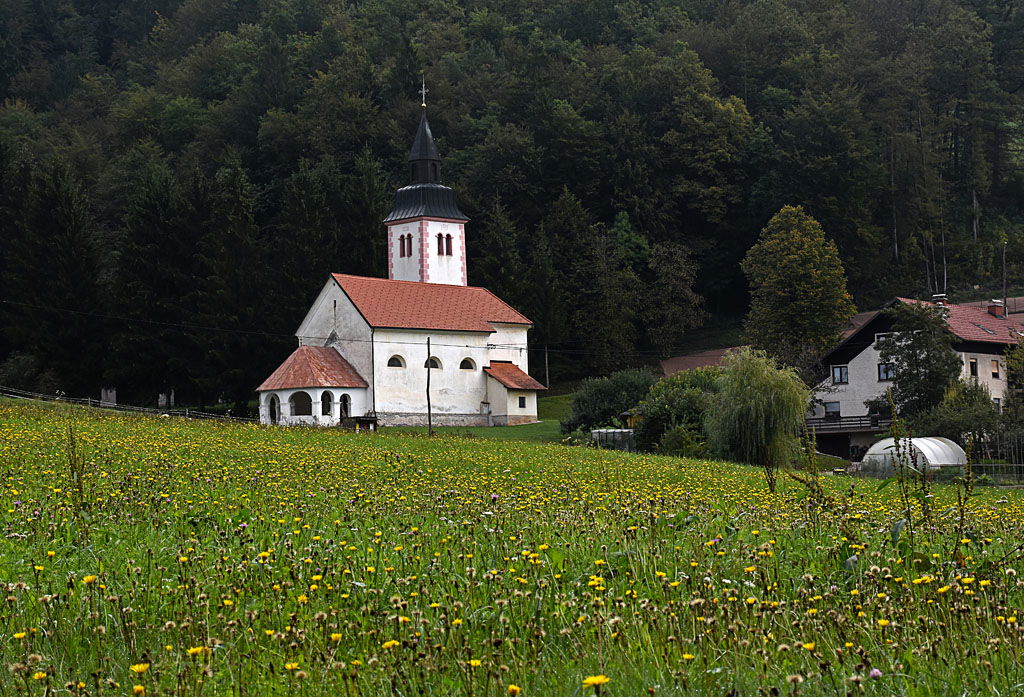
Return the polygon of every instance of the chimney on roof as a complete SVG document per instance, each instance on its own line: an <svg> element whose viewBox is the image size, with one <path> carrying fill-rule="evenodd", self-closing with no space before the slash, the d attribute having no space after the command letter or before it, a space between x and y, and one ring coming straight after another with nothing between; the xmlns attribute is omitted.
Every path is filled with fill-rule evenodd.
<svg viewBox="0 0 1024 697"><path fill-rule="evenodd" d="M947 297L945 293L938 294L932 294L932 302L937 305L942 306L947 306Z"/></svg>
<svg viewBox="0 0 1024 697"><path fill-rule="evenodd" d="M990 299L987 305L987 310L990 315L999 318L1005 318L1006 314L1006 309L1002 301L997 299Z"/></svg>

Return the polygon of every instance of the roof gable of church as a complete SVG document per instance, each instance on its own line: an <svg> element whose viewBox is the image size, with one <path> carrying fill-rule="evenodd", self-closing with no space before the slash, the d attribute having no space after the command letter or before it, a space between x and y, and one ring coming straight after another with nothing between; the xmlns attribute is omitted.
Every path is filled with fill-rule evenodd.
<svg viewBox="0 0 1024 697"><path fill-rule="evenodd" d="M416 282L333 274L332 278L349 298L369 325L375 328L416 329L491 333L495 330L494 323L532 326L531 321L485 288L468 286Z"/></svg>

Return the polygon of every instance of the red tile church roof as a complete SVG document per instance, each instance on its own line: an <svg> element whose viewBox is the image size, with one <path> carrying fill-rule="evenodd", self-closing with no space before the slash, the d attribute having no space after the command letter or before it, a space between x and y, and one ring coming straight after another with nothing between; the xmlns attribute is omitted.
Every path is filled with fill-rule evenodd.
<svg viewBox="0 0 1024 697"><path fill-rule="evenodd" d="M319 387L366 388L368 384L338 351L331 347L300 346L258 387L256 391Z"/></svg>
<svg viewBox="0 0 1024 697"><path fill-rule="evenodd" d="M494 332L493 323L502 323L530 325L531 321L486 289L479 287L427 283L333 274L334 279L354 304L370 326L382 328L423 329L480 332Z"/></svg>
<svg viewBox="0 0 1024 697"><path fill-rule="evenodd" d="M528 390L543 390L547 388L510 361L491 361L490 365L484 368L485 372L506 387L511 389Z"/></svg>

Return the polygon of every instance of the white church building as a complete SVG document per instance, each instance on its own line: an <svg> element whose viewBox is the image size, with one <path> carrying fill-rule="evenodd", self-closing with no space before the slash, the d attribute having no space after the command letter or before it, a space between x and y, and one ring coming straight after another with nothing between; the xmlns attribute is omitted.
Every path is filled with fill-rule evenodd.
<svg viewBox="0 0 1024 697"><path fill-rule="evenodd" d="M537 421L537 392L546 388L528 374L527 334L532 322L486 289L467 285L465 217L459 209L452 189L440 183L441 160L424 111L409 157L411 184L396 191L395 205L384 221L387 229L388 279L332 274L295 332L300 346L258 387L260 420L264 424L332 426L358 422L386 425L425 425L429 410L434 425L478 426L523 424Z"/></svg>

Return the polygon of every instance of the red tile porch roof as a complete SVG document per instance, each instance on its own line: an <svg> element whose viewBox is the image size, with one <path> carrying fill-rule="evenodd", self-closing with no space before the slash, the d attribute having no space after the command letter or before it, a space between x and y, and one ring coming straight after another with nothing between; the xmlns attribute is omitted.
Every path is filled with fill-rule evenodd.
<svg viewBox="0 0 1024 697"><path fill-rule="evenodd" d="M300 346L258 387L257 391L320 387L365 388L369 385L338 351L331 347Z"/></svg>
<svg viewBox="0 0 1024 697"><path fill-rule="evenodd" d="M521 390L546 390L547 388L510 361L491 361L490 365L484 368L485 372L507 388Z"/></svg>

